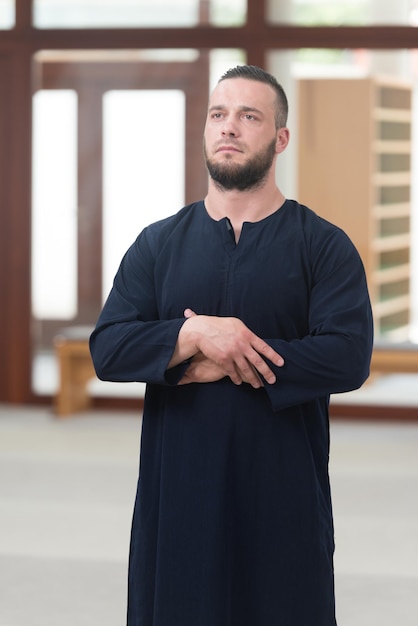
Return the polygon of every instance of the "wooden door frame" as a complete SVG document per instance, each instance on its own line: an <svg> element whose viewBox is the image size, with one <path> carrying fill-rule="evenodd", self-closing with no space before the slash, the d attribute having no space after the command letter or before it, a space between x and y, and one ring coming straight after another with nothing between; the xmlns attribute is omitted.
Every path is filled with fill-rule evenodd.
<svg viewBox="0 0 418 626"><path fill-rule="evenodd" d="M78 96L78 227L77 277L78 291L77 295L78 309L76 316L68 325L92 325L97 318L103 301L102 286L102 164L103 160L102 137L102 104L104 93L114 89L136 89L140 90L175 89L183 91L186 103L185 120L185 197L186 203L203 197L207 187L207 178L202 156L201 139L203 123L202 114L208 98L209 72L207 55L203 54L189 62L172 62L166 63L128 59L113 61L110 54L106 59L93 61L89 60L53 59L48 54L48 60L40 58L35 60L35 81L34 90L72 89ZM53 338L66 323L61 320L38 320L36 324L37 334L46 345L37 345L41 349L52 348Z"/></svg>

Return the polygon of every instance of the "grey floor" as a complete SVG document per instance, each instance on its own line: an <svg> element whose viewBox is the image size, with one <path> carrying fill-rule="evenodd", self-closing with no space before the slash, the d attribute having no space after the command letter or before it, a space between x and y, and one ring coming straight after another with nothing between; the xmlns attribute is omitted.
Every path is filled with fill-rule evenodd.
<svg viewBox="0 0 418 626"><path fill-rule="evenodd" d="M30 410L0 405L0 626L123 626L125 622L127 560L131 515L136 483L140 429L140 414L92 412L61 420L56 419L49 409L37 408ZM339 626L418 626L418 424L335 421L331 425L332 444L331 471L335 515L337 611Z"/></svg>

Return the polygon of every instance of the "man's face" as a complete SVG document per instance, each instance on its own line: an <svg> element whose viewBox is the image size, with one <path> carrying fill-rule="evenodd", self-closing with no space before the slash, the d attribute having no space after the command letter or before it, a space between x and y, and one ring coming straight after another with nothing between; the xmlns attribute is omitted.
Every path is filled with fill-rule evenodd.
<svg viewBox="0 0 418 626"><path fill-rule="evenodd" d="M234 78L221 81L214 90L210 99L204 135L204 153L209 174L216 184L224 189L234 189L242 191L260 186L270 170L277 152L277 142L278 132L275 125L276 97L273 88L266 84L241 78Z"/></svg>

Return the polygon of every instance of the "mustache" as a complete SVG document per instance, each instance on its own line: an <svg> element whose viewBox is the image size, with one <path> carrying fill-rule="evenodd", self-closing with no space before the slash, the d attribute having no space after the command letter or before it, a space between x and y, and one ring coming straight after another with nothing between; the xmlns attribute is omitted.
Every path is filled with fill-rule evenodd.
<svg viewBox="0 0 418 626"><path fill-rule="evenodd" d="M217 150L220 148L225 147L233 147L238 149L242 149L242 145L240 142L233 139L228 139L230 140L220 140L214 144L214 149Z"/></svg>

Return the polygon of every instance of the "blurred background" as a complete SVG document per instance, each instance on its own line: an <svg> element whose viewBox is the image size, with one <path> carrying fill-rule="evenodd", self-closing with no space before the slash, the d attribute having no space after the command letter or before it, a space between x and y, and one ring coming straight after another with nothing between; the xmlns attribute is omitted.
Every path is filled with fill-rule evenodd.
<svg viewBox="0 0 418 626"><path fill-rule="evenodd" d="M262 66L276 75L289 95L291 144L278 161L277 180L287 197L298 199L349 232L365 263L374 310L377 348L374 370L402 368L412 375L418 363L415 347L418 339L418 294L416 265L417 219L417 105L418 56L417 45L418 3L414 0L387 1L377 0L265 0L0 0L0 291L2 323L0 333L0 401L16 403L52 403L59 390L66 342L85 341L106 297L122 254L146 224L177 211L181 206L204 196L207 178L201 156L201 140L208 94L221 74L232 65L248 62ZM89 398L100 405L119 398L119 404L142 395L143 387L101 385L86 371Z"/></svg>
<svg viewBox="0 0 418 626"><path fill-rule="evenodd" d="M411 591L418 583L418 464L418 188L418 0L76 0L0 0L0 420L1 438L0 555L6 603L0 600L0 626L87 624L121 624L129 518L136 474L143 389L142 384L106 384L95 378L88 351L88 337L108 293L122 255L144 226L205 195L207 180L200 149L208 95L222 72L236 64L253 63L275 74L289 96L291 143L277 163L277 181L283 192L345 229L357 246L365 265L374 312L376 333L371 378L360 390L331 398L331 428L336 444L333 463L342 547L337 564L341 579L343 623L365 626L418 623L416 600ZM42 595L36 584L55 590L55 607L21 602L22 594ZM96 580L90 603L71 610L65 590L80 603L81 588ZM112 474L111 491L104 493L102 479ZM69 500L62 500L62 484L68 489Z"/></svg>

